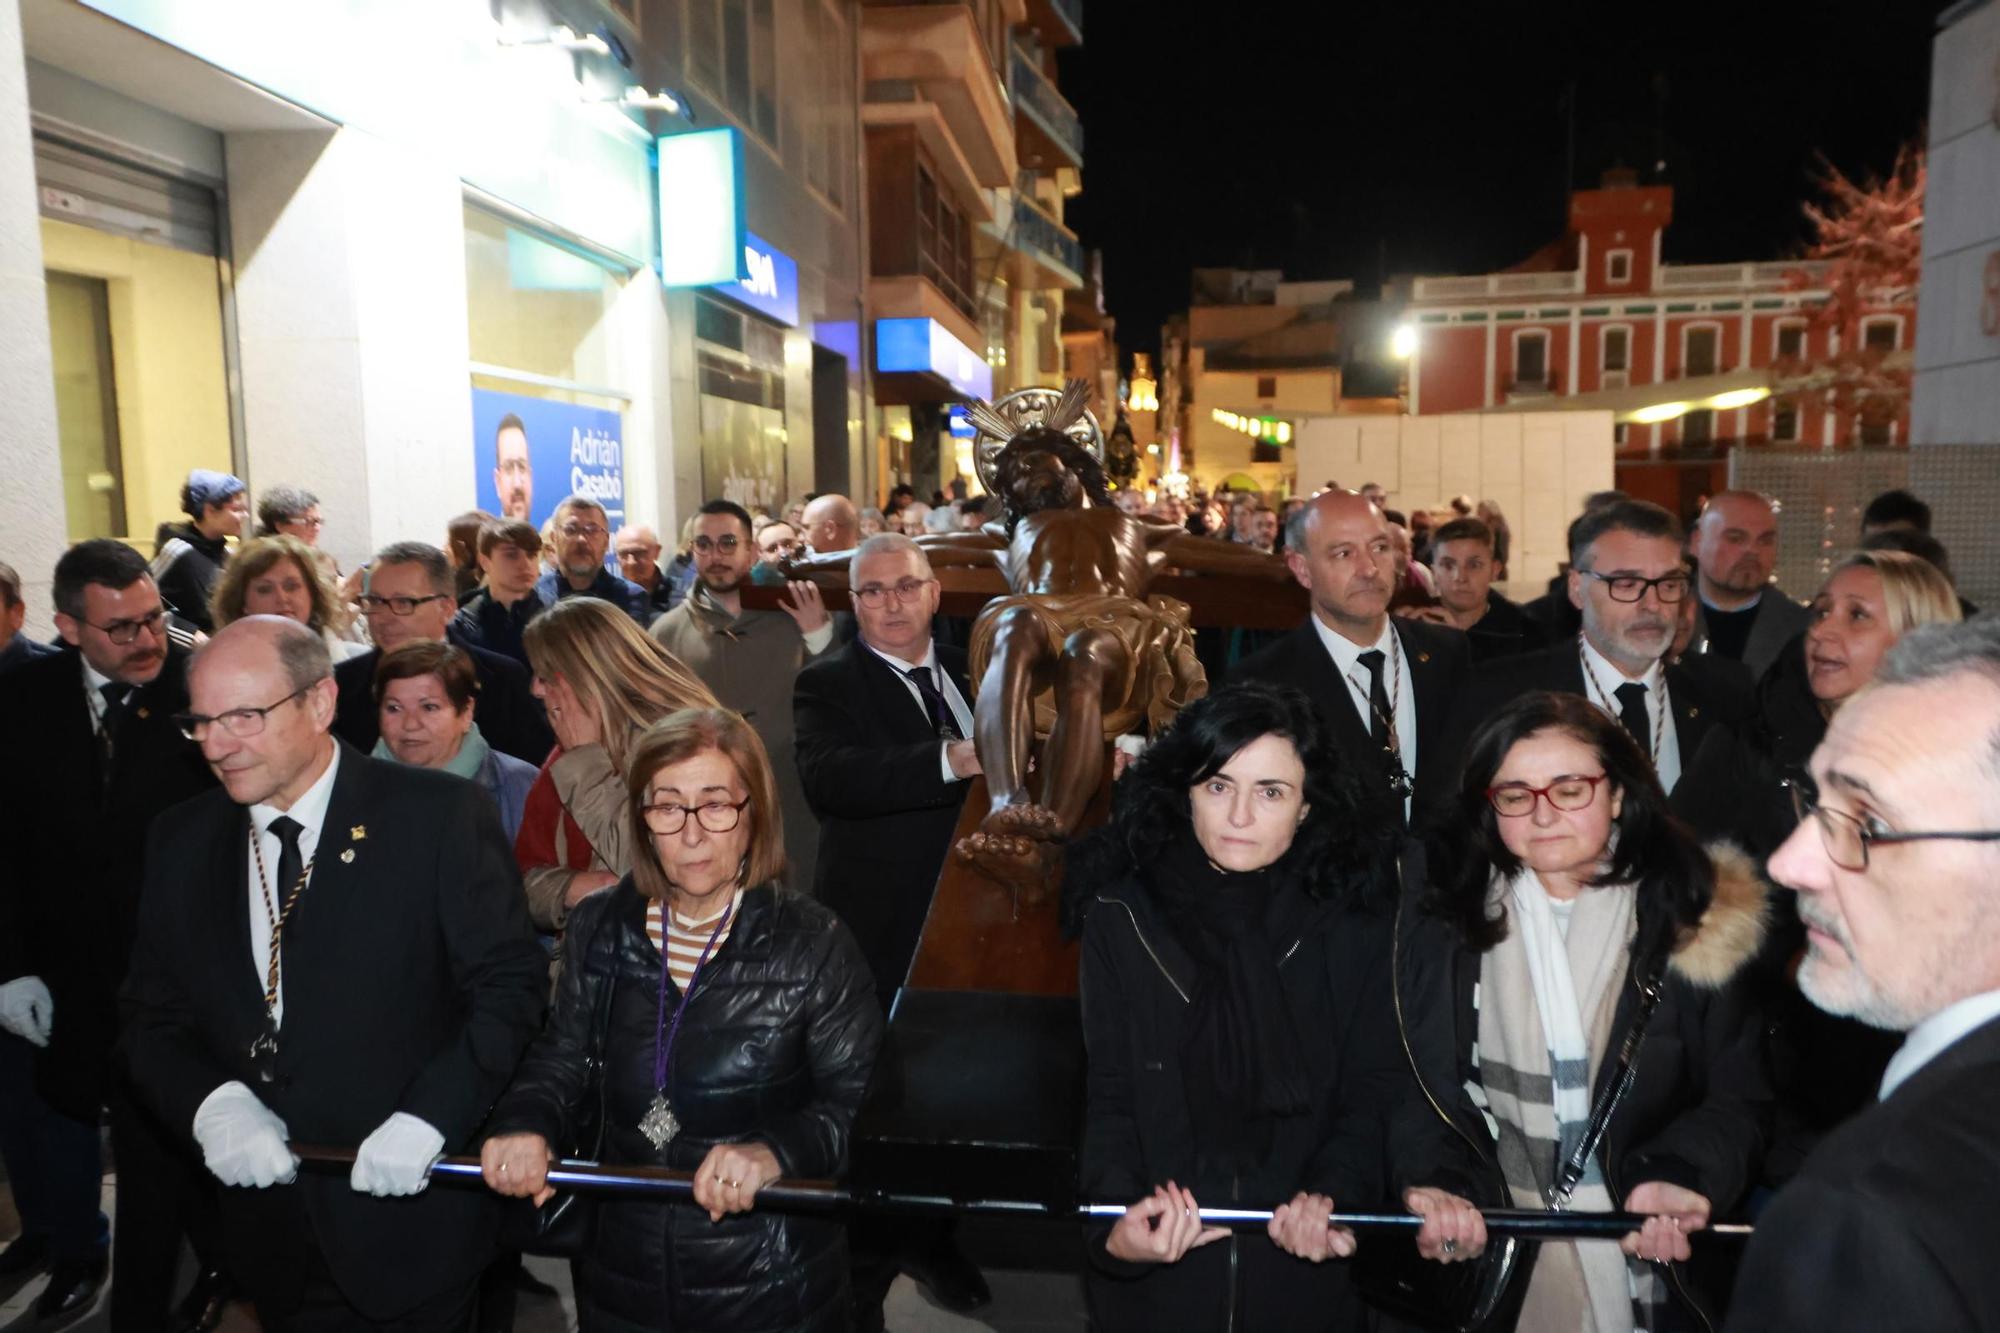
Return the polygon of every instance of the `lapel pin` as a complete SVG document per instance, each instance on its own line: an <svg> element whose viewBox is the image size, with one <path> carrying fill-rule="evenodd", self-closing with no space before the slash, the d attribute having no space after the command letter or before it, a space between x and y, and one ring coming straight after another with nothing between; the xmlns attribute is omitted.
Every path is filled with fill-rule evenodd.
<svg viewBox="0 0 2000 1333"><path fill-rule="evenodd" d="M350 864L354 862L355 858L355 853L353 849L344 849L339 858L343 864Z"/></svg>
<svg viewBox="0 0 2000 1333"><path fill-rule="evenodd" d="M136 716L141 719L147 719L150 715L150 711L146 706L141 706L136 709Z"/></svg>
<svg viewBox="0 0 2000 1333"><path fill-rule="evenodd" d="M1427 663L1430 659L1430 654L1426 651L1421 651L1417 654L1417 658L1420 663Z"/></svg>
<svg viewBox="0 0 2000 1333"><path fill-rule="evenodd" d="M366 839L367 833L364 825L356 825L351 827L349 836L351 841L360 841Z"/></svg>
<svg viewBox="0 0 2000 1333"><path fill-rule="evenodd" d="M1694 706L1689 706L1686 714L1689 719L1693 719L1699 716L1699 708Z"/></svg>

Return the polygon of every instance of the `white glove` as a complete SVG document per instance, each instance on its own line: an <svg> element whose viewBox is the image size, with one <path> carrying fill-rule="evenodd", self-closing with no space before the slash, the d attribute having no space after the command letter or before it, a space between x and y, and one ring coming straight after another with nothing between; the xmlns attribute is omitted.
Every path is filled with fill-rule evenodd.
<svg viewBox="0 0 2000 1333"><path fill-rule="evenodd" d="M243 1083L234 1081L219 1086L204 1099L194 1118L193 1133L204 1154L205 1163L213 1175L225 1185L258 1188L294 1181L299 1161L288 1148L288 1130L284 1122Z"/></svg>
<svg viewBox="0 0 2000 1333"><path fill-rule="evenodd" d="M352 1189L378 1197L415 1195L428 1187L430 1168L442 1157L446 1143L442 1134L427 1122L409 1113L395 1112L367 1137L359 1147L350 1178Z"/></svg>
<svg viewBox="0 0 2000 1333"><path fill-rule="evenodd" d="M39 1047L47 1047L52 1031L53 1004L51 996L44 982L37 976L25 976L0 984L0 1028Z"/></svg>

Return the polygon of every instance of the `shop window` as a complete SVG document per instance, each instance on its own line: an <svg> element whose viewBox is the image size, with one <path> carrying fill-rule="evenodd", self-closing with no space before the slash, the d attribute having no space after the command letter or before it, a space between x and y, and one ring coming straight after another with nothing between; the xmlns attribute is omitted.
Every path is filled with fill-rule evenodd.
<svg viewBox="0 0 2000 1333"><path fill-rule="evenodd" d="M776 513L789 495L787 410L783 331L760 318L737 310L704 293L695 294L695 322L702 495L729 499L750 509Z"/></svg>

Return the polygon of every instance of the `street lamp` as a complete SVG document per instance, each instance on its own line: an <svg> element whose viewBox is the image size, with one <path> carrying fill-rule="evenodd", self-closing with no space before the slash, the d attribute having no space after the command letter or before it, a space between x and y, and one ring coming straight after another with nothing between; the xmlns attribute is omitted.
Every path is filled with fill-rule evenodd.
<svg viewBox="0 0 2000 1333"><path fill-rule="evenodd" d="M1391 344L1391 353L1397 360L1407 360L1416 353L1418 345L1417 331L1414 326L1406 323L1397 326L1392 335Z"/></svg>

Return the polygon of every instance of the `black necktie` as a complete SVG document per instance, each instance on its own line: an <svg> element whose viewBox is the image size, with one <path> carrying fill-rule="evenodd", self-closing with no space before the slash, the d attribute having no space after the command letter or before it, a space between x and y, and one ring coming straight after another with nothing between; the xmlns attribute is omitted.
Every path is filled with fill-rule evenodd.
<svg viewBox="0 0 2000 1333"><path fill-rule="evenodd" d="M272 820L267 830L279 839L281 848L277 869L277 881L272 887L274 898L272 910L282 912L285 901L303 873L303 860L299 844L303 826L288 816L280 815Z"/></svg>
<svg viewBox="0 0 2000 1333"><path fill-rule="evenodd" d="M1379 650L1371 650L1361 653L1357 660L1368 669L1370 676L1369 702L1372 715L1370 733L1372 740L1386 748L1389 740L1391 704L1384 684L1385 654Z"/></svg>
<svg viewBox="0 0 2000 1333"><path fill-rule="evenodd" d="M1647 703L1648 686L1637 682L1628 682L1617 687L1615 692L1620 704L1620 718L1623 725L1639 744L1642 751L1652 757L1652 736Z"/></svg>
<svg viewBox="0 0 2000 1333"><path fill-rule="evenodd" d="M120 682L108 682L98 688L103 704L97 732L97 740L101 781L107 790L111 780L118 731L127 714L127 700L132 688Z"/></svg>
<svg viewBox="0 0 2000 1333"><path fill-rule="evenodd" d="M906 668L905 674L917 687L938 738L950 741L962 739L948 704L935 682L931 670L926 667Z"/></svg>

